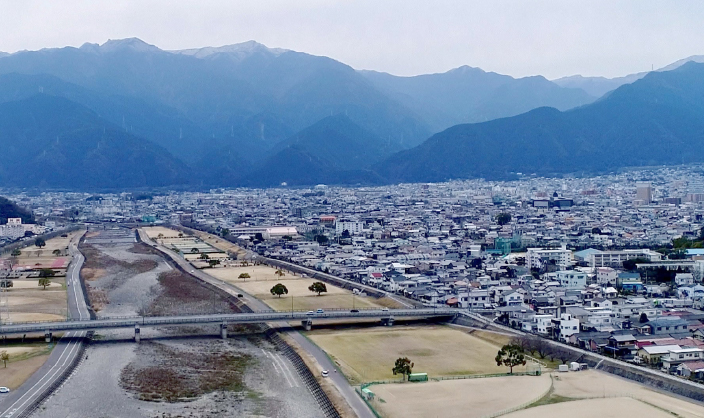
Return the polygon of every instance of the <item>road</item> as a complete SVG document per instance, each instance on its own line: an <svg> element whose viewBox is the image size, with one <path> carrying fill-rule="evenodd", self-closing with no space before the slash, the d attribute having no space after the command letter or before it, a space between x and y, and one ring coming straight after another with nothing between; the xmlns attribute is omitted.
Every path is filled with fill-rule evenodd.
<svg viewBox="0 0 704 418"><path fill-rule="evenodd" d="M329 377L341 395L359 418L375 418L374 414L349 383L342 373L333 372L338 369L325 352L296 331L286 331L286 333L314 358L323 369L330 371ZM239 293L244 296L247 305L250 309L261 312L274 312L269 306L240 289L230 284L215 278L199 270L195 269L186 261L173 251L163 246L158 245L148 238L146 234L138 229L141 239L145 242L156 246L184 269L200 279L217 287L236 297ZM281 329L290 329L290 325L286 322L273 322L270 326Z"/></svg>
<svg viewBox="0 0 704 418"><path fill-rule="evenodd" d="M26 381L16 390L2 397L0 401L0 417L5 418L22 416L26 413L31 411L37 401L43 398L45 394L58 380L62 378L69 367L73 364L77 357L82 351L86 331L72 331L66 333L57 343L46 362ZM91 319L86 305L82 287L80 283L80 270L85 258L78 250L78 243L83 234L80 234L69 243L69 250L72 260L67 270L66 278L69 316L74 319L83 320Z"/></svg>

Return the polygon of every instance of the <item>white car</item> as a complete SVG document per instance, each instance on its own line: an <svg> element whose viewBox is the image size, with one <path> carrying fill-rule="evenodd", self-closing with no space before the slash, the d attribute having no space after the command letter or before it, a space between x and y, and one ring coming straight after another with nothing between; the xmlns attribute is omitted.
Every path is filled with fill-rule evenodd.
<svg viewBox="0 0 704 418"><path fill-rule="evenodd" d="M6 387L0 387L0 393L9 393L10 391L10 389Z"/></svg>
<svg viewBox="0 0 704 418"><path fill-rule="evenodd" d="M329 373L328 370L323 370L321 374L323 378L324 377L328 377Z"/></svg>

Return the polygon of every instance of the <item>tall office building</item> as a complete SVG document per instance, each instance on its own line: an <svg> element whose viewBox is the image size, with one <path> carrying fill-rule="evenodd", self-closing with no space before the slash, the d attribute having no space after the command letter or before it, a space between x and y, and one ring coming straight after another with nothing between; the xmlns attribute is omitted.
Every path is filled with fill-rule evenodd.
<svg viewBox="0 0 704 418"><path fill-rule="evenodd" d="M653 191L652 187L650 183L637 183L636 200L642 200L647 203L652 202L653 196Z"/></svg>

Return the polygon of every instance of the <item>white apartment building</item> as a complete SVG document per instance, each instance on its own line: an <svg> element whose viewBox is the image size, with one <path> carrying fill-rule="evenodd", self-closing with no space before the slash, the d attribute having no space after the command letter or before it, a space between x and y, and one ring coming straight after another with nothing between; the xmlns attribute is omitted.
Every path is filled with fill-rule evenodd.
<svg viewBox="0 0 704 418"><path fill-rule="evenodd" d="M568 289L582 289L586 286L587 278L587 274L579 271L573 270L563 270L555 273L557 282L559 280L560 285Z"/></svg>
<svg viewBox="0 0 704 418"><path fill-rule="evenodd" d="M551 321L553 325L554 329L554 334L558 337L560 341L566 342L569 337L574 334L579 332L579 320L575 318L570 314L561 314L560 318L558 319L553 318Z"/></svg>
<svg viewBox="0 0 704 418"><path fill-rule="evenodd" d="M0 225L0 237L3 237L13 239L17 239L25 236L25 227L34 225L23 225L21 218L8 218L7 224L3 225Z"/></svg>
<svg viewBox="0 0 704 418"><path fill-rule="evenodd" d="M361 234L364 228L364 223L357 221L337 221L335 225L336 229L336 235L341 235L346 229L350 235L357 235Z"/></svg>
<svg viewBox="0 0 704 418"><path fill-rule="evenodd" d="M613 267L618 268L622 267L624 261L632 259L641 258L646 259L651 262L657 262L662 260L662 254L648 249L626 249L628 250L614 251L601 251L591 254L586 258L592 267Z"/></svg>
<svg viewBox="0 0 704 418"><path fill-rule="evenodd" d="M539 269L552 262L561 269L565 269L572 264L572 252L563 245L561 249L552 249L530 248L527 250L526 261L528 268L537 268Z"/></svg>
<svg viewBox="0 0 704 418"><path fill-rule="evenodd" d="M596 278L598 285L605 286L610 283L613 287L617 282L618 272L614 269L610 267L600 267L596 269Z"/></svg>

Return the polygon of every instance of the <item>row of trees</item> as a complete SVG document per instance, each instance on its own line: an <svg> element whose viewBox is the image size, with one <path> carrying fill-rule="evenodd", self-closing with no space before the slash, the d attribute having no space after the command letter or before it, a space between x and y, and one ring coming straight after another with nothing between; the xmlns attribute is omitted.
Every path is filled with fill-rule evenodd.
<svg viewBox="0 0 704 418"><path fill-rule="evenodd" d="M270 294L280 297L285 294L288 294L288 289L282 283L278 283L270 289ZM317 293L319 297L321 293L327 292L327 289L325 283L319 282L315 282L307 288L312 292Z"/></svg>
<svg viewBox="0 0 704 418"><path fill-rule="evenodd" d="M508 345L509 346L517 347L521 353L528 353L534 357L538 357L541 359L548 359L552 361L558 360L565 364L571 361L575 361L579 358L579 354L571 350L552 344L546 339L533 335L521 335L523 336L514 337Z"/></svg>

